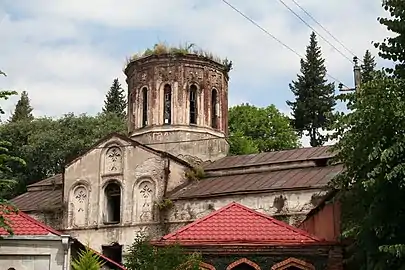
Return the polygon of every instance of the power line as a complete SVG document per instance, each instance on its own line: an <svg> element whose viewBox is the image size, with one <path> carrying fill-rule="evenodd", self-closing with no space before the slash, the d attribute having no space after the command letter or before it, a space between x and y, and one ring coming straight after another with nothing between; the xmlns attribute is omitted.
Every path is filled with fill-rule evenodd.
<svg viewBox="0 0 405 270"><path fill-rule="evenodd" d="M356 54L348 48L340 41L327 29L317 20L307 11L295 0L290 0L299 8L310 18L320 27L328 34L338 43L348 52L353 56L356 56Z"/></svg>
<svg viewBox="0 0 405 270"><path fill-rule="evenodd" d="M273 38L275 40L289 50L299 57L300 59L304 59L304 57L303 56L276 37L249 17L235 7L225 0L220 0L223 2L227 5L246 19L261 30L266 34ZM348 88L348 87L339 80L333 76L328 73L326 73L327 76L333 80L338 82L344 86Z"/></svg>
<svg viewBox="0 0 405 270"><path fill-rule="evenodd" d="M325 38L318 32L309 24L297 13L288 6L283 0L278 0L292 13L302 22L311 29L322 39L333 48L340 54L345 58L352 64L354 64L354 62L337 48L330 42Z"/></svg>

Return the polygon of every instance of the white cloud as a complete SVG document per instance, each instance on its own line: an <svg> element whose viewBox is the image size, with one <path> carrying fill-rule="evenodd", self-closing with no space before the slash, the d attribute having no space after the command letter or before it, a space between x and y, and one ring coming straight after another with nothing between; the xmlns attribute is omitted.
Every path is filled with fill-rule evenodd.
<svg viewBox="0 0 405 270"><path fill-rule="evenodd" d="M94 1L62 0L55 1L43 0L4 0L0 5L0 14L6 15L0 25L0 35L3 41L0 45L2 55L0 67L10 75L0 81L3 88L28 91L37 115L59 115L68 111L96 113L101 107L104 96L115 76L125 85L122 68L127 55L161 40L167 40L171 43L192 42L221 56L226 56L234 62L234 69L231 73L229 104L244 102L276 103L279 108L285 108L285 100L290 97L288 84L295 76L299 69L299 58L220 1L186 0L160 1L156 0L131 1L127 0L117 1L108 0ZM374 40L381 40L387 34L375 19L384 12L379 1L361 0L357 1L343 0L308 0L299 2L350 49L361 56L367 48L373 49L370 42ZM253 5L250 1L232 0L228 1L254 19L271 33L303 55L311 31L277 1L256 0ZM352 86L352 65L319 38L329 73ZM10 110L14 104L8 102L5 110ZM333 42L322 30L316 27L319 32ZM297 10L291 1L285 0L288 5ZM127 35L136 31L137 35L132 37ZM337 44L335 45L349 56L346 51ZM315 26L309 19L305 17L308 22Z"/></svg>

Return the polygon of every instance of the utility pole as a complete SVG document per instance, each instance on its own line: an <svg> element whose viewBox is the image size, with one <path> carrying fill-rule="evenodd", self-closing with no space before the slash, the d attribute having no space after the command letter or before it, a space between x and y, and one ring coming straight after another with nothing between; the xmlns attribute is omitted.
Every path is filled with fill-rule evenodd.
<svg viewBox="0 0 405 270"><path fill-rule="evenodd" d="M360 87L361 81L361 69L359 65L358 64L358 57L356 56L353 57L354 67L354 79L355 87L353 88L343 88L343 84L341 82L338 87L341 92L353 91L357 91Z"/></svg>

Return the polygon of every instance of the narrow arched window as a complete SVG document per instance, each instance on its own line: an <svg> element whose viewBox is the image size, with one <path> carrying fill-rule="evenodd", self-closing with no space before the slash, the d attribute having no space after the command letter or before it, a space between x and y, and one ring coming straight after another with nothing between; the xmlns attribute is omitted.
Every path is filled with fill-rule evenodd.
<svg viewBox="0 0 405 270"><path fill-rule="evenodd" d="M110 183L106 186L105 191L105 207L106 207L104 215L105 219L105 223L111 224L112 223L120 223L121 211L121 190L120 186L116 183Z"/></svg>
<svg viewBox="0 0 405 270"><path fill-rule="evenodd" d="M147 113L148 111L148 92L146 87L145 86L142 90L142 127L144 127L148 125Z"/></svg>
<svg viewBox="0 0 405 270"><path fill-rule="evenodd" d="M190 90L189 102L190 112L190 124L197 124L197 88L195 85L191 85Z"/></svg>
<svg viewBox="0 0 405 270"><path fill-rule="evenodd" d="M217 101L217 90L215 89L213 89L211 95L211 125L213 128L217 128L217 118L218 114L217 107L218 102Z"/></svg>
<svg viewBox="0 0 405 270"><path fill-rule="evenodd" d="M171 100L172 90L170 85L166 84L164 87L164 124L171 124Z"/></svg>

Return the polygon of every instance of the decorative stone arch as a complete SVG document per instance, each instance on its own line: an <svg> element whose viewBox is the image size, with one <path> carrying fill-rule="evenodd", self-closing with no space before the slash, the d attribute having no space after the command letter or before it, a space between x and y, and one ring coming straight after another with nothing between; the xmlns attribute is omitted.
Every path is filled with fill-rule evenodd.
<svg viewBox="0 0 405 270"><path fill-rule="evenodd" d="M209 264L202 262L200 264L200 270L216 270L215 267Z"/></svg>
<svg viewBox="0 0 405 270"><path fill-rule="evenodd" d="M156 181L154 181L152 177L147 176L139 178L135 182L133 189L133 197L132 195L133 203L132 201L133 208L132 212L133 212L132 216L135 222L149 222L154 220L154 203L157 196L157 186Z"/></svg>
<svg viewBox="0 0 405 270"><path fill-rule="evenodd" d="M261 270L261 268L257 264L252 261L251 261L246 258L242 258L230 264L226 269L227 270L231 270L235 267L239 265L244 263L245 264L249 265L255 269L256 270Z"/></svg>
<svg viewBox="0 0 405 270"><path fill-rule="evenodd" d="M283 270L288 268L289 267L295 267L304 270L315 270L315 267L311 264L302 260L295 258L291 257L272 266L271 270Z"/></svg>
<svg viewBox="0 0 405 270"><path fill-rule="evenodd" d="M123 146L119 143L114 141L104 146L103 156L104 174L121 174L123 170Z"/></svg>
<svg viewBox="0 0 405 270"><path fill-rule="evenodd" d="M135 118L139 118L139 123L138 121L139 127L146 127L149 123L149 114L148 112L149 110L150 90L149 86L145 84L138 88L136 92L136 99L134 99L134 102L138 102L143 105L139 106L138 105L139 111L139 112L132 112L130 113L135 114Z"/></svg>
<svg viewBox="0 0 405 270"><path fill-rule="evenodd" d="M89 198L90 194L90 185L88 181L84 180L77 180L72 186L69 191L68 196L69 196L68 223L70 227L77 227L86 226L88 222L89 202L90 202Z"/></svg>

